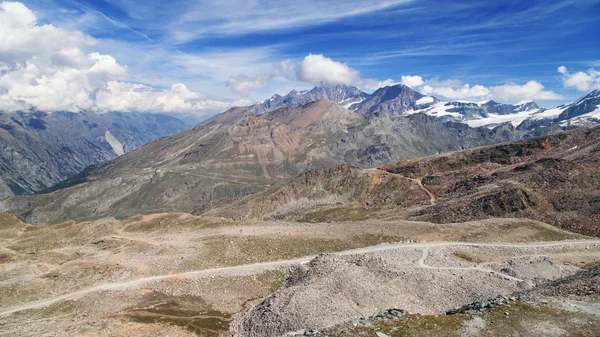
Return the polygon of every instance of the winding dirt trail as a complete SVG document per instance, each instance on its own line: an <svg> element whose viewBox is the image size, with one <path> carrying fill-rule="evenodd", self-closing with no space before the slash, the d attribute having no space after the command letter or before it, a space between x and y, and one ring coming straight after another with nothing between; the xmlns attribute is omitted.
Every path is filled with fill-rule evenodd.
<svg viewBox="0 0 600 337"><path fill-rule="evenodd" d="M420 179L416 179L405 177L404 178L414 182L419 186L422 191L423 191L429 196L431 205L436 205L436 202L437 200L434 194L430 192L427 188L424 187L421 180Z"/></svg>
<svg viewBox="0 0 600 337"><path fill-rule="evenodd" d="M9 315L16 312L34 309L39 309L63 301L76 299L92 293L106 291L129 289L137 288L146 284L174 278L204 277L219 274L237 273L242 272L255 273L267 270L298 264L306 263L317 256L313 255L300 258L235 266L206 269L174 274L160 275L135 279L127 281L101 284L65 294L52 298L32 302L6 309L0 312L0 316ZM427 266L425 262L428 256L428 249L453 246L490 247L523 248L544 248L574 245L581 245L600 244L600 240L576 240L571 241L546 242L525 244L495 243L470 243L458 242L416 243L405 243L389 244L367 247L339 252L336 254L343 255L362 254L400 249L423 249L423 254L417 263L417 267L428 269L461 270L470 270L482 272L491 272L508 279L519 282L523 280L487 269L472 267L447 267L447 268Z"/></svg>
<svg viewBox="0 0 600 337"><path fill-rule="evenodd" d="M495 274L504 278L510 280L518 282L525 282L525 280L518 278L502 273L489 269L477 267L439 267L429 266L424 263L427 258L429 253L429 248L423 249L423 254L421 258L417 261L417 265L421 268L425 269L438 270L465 270L478 271L486 273L490 273Z"/></svg>
<svg viewBox="0 0 600 337"><path fill-rule="evenodd" d="M395 175L407 180L411 181L417 184L422 191L427 194L430 200L430 204L432 205L436 205L437 199L433 193L423 186L421 179L410 178L403 175L402 174L394 173L382 169L378 169L386 173Z"/></svg>

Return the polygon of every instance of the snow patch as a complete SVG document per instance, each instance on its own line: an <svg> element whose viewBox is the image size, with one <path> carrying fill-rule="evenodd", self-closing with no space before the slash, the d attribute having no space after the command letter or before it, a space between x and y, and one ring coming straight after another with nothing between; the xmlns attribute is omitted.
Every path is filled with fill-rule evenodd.
<svg viewBox="0 0 600 337"><path fill-rule="evenodd" d="M563 106L563 107L556 108L543 111L532 115L532 119L534 120L549 119L558 117L558 116L568 108L567 106Z"/></svg>
<svg viewBox="0 0 600 337"><path fill-rule="evenodd" d="M406 113L407 115L419 113L424 113L431 116L437 117L446 116L450 116L454 117L458 119L462 119L464 117L460 114L461 113L446 111L455 107L454 105L447 105L444 101L439 103L435 104L424 109L407 111Z"/></svg>
<svg viewBox="0 0 600 337"><path fill-rule="evenodd" d="M112 135L108 129L105 133L104 137L106 141L112 148L115 153L120 156L124 154L125 153L122 145L117 138Z"/></svg>
<svg viewBox="0 0 600 337"><path fill-rule="evenodd" d="M365 100L354 100L351 98L344 100L338 103L339 104L343 106L344 108L348 109L354 104L362 103Z"/></svg>
<svg viewBox="0 0 600 337"><path fill-rule="evenodd" d="M583 118L589 118L600 119L600 105L597 105L596 109L594 111L584 114L579 117Z"/></svg>
<svg viewBox="0 0 600 337"><path fill-rule="evenodd" d="M488 126L492 127L496 125L505 123L510 122L513 126L517 126L537 112L540 109L535 109L511 114L503 115L499 114L489 113L488 116L480 119L471 120L462 122L472 127Z"/></svg>

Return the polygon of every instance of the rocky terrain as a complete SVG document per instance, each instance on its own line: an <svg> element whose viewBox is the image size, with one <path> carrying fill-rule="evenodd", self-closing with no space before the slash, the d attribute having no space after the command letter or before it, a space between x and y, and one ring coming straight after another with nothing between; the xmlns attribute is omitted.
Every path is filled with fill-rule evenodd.
<svg viewBox="0 0 600 337"><path fill-rule="evenodd" d="M170 137L166 137L128 153L111 162L91 168L57 186L55 192L27 197L8 198L0 202L0 210L10 212L31 223L38 224L55 223L70 219L95 219L110 215L121 217L135 214L173 211L200 212L211 208L214 201L255 193L282 182L306 170L325 168L346 163L360 167L375 167L394 161L516 139L520 135L513 127L505 126L494 129L472 128L462 124L441 121L433 117L418 114L406 117L394 118L387 116L364 116L346 109L326 99L297 108L283 108L254 117L246 108L234 108L194 128Z"/></svg>
<svg viewBox="0 0 600 337"><path fill-rule="evenodd" d="M540 220L582 234L599 236L598 225L600 180L599 161L600 127L511 143L507 143L435 156L409 160L384 166L378 169L361 169L344 166L305 173L285 184L255 195L217 205L209 214L241 219L286 219L298 221L338 221L350 218L389 218L431 221L439 223L458 222L497 217L516 217Z"/></svg>
<svg viewBox="0 0 600 337"><path fill-rule="evenodd" d="M600 242L529 220L501 219L446 225L421 222L373 220L332 223L297 223L282 221L234 222L227 219L177 213L135 216L122 221L109 218L83 223L68 222L50 226L25 225L12 215L0 214L0 336L60 335L65 336L99 336L110 335L229 336L230 327L246 326L243 318L264 308L259 304L273 302L273 316L282 318L278 329L321 329L321 325L304 324L318 320L329 326L370 316L389 306L416 313L435 313L517 290L525 290L563 276L577 277L579 268L600 261ZM281 300L288 296L298 305L279 311ZM290 321L289 310L300 310ZM339 295L328 294L328 290L339 289ZM315 256L322 253L337 254Z"/></svg>
<svg viewBox="0 0 600 337"><path fill-rule="evenodd" d="M99 114L88 112L73 113L67 112L56 112L52 113L36 112L4 113L0 112L0 199L15 195L31 194L48 188L78 173L90 165L106 162L161 137L179 132L186 128L186 124L178 119L162 115L133 113L114 113Z"/></svg>
<svg viewBox="0 0 600 337"><path fill-rule="evenodd" d="M405 115L408 111L440 102L440 100L434 97L429 97L430 99L423 100L426 96L417 92L408 86L402 84L393 86L380 88L362 102L355 104L350 107L353 110L363 114L383 114L392 116Z"/></svg>
<svg viewBox="0 0 600 337"><path fill-rule="evenodd" d="M540 108L534 101L525 101L514 104L505 104L492 101L482 102L442 102L434 97L424 96L420 100L421 105L409 104L407 109L394 108L393 111L399 111L403 114L423 113L444 120L464 123L473 127L481 126L492 127L508 123L531 136L540 136L563 130L597 126L600 122L600 90L594 90L574 102L551 109ZM415 93L409 96L415 97ZM422 97L419 93L416 97Z"/></svg>
<svg viewBox="0 0 600 337"><path fill-rule="evenodd" d="M423 113L447 121L463 123L473 127L484 126L490 128L506 124L510 124L530 136L540 136L567 129L596 126L600 121L600 90L594 90L574 102L551 109L542 108L533 100L509 104L492 101L478 102L457 101L451 102L445 102L436 97L422 94L407 86L401 84L383 87L369 95L352 86L339 85L333 86L323 83L309 91L298 92L294 90L285 96L276 95L266 101L247 107L255 115L285 107L297 107L323 98L327 98L355 112L366 115L404 116L417 113Z"/></svg>
<svg viewBox="0 0 600 337"><path fill-rule="evenodd" d="M427 316L436 315L474 315L501 307L510 316L512 301L531 299L531 293L547 287L553 282L573 283L569 280L591 271L583 271L573 276L579 268L561 264L549 256L563 249L555 250L544 245L477 245L477 255L468 258L468 245L427 243L412 245L397 249L345 256L322 255L291 271L280 289L259 303L250 307L235 318L231 330L233 336L278 336L288 332L325 330L322 334L307 334L321 336L335 334L342 329L328 329L331 324L353 320L356 334L357 326L376 328L369 321L402 319L407 324L406 320L415 319L409 313ZM394 331L388 327L385 332L394 332L392 336L423 333L428 330ZM590 314L587 318L595 322L587 330L598 332L600 320ZM590 321L568 323L584 327ZM505 255L508 250L513 254L523 254L518 257ZM529 317L529 324L540 324L544 321L535 322ZM512 295L517 292L526 292L530 295ZM490 261L491 254L501 255ZM401 308L391 312L385 308ZM492 331L499 335L500 329Z"/></svg>
<svg viewBox="0 0 600 337"><path fill-rule="evenodd" d="M253 195L214 202L192 214L174 213L129 216L119 221L111 216L83 222L69 221L51 226L36 226L23 223L12 214L0 215L0 336L60 335L75 336L129 335L210 336L446 336L497 336L516 335L569 336L573 330L584 336L595 336L600 330L596 265L600 262L600 241L587 235L596 235L597 161L600 127L407 160L366 170L346 165L309 170L292 179ZM193 157L214 158L215 171L226 163L242 171L254 167L255 176L266 177L277 164L275 153L291 159L308 134L329 143L333 133L348 137L357 124L401 120L409 131L412 118L434 125L460 126L437 135L449 142L457 134L464 139L501 134L501 129L475 129L423 115L370 120L326 100L297 109L284 108L255 117L242 108L233 110L191 130L153 142L104 165L111 172L124 173L144 170L150 157L149 184L155 183ZM96 168L76 179L88 180L37 198L50 206L39 205L24 216L59 216L58 206L67 202L74 215L85 216L85 206L101 207L103 200L93 197L95 183L107 183ZM156 197L152 189L123 197L110 211ZM107 193L115 198L136 186L125 180L114 180ZM266 166L255 166L265 144L276 150L263 157ZM241 175L227 178L233 186L248 181ZM418 128L411 137L421 137L434 129ZM335 154L338 147L353 143L337 141L328 150ZM221 176L208 174L205 181L218 180ZM34 199L14 198L8 202L24 202ZM256 157L238 155L250 150ZM177 179L164 181L176 187ZM209 167L206 159L198 164ZM188 173L207 173L197 169ZM174 197L176 188L167 191Z"/></svg>
<svg viewBox="0 0 600 337"><path fill-rule="evenodd" d="M346 85L330 85L326 83L320 83L322 84L310 90L299 92L295 90L284 96L281 96L277 94L266 100L248 107L248 109L252 114L257 115L282 108L293 108L298 107L326 98L342 106L347 108L353 104L365 100L369 95L355 87Z"/></svg>
<svg viewBox="0 0 600 337"><path fill-rule="evenodd" d="M119 158L90 167L37 195L0 199L0 218L0 336L149 336L378 336L594 336L600 332L597 279L600 248L598 226L600 179L600 127L563 132L559 122L546 124L548 136L531 138L544 127L521 128L507 123L478 128L417 112L410 107L443 104L401 86L382 90L371 99L340 85L298 94L278 109L236 107L188 130L130 150L119 138L123 134L106 130L102 139ZM476 118L482 108L489 118L536 110L534 102L510 106L489 102L474 106L464 103L459 114ZM311 95L333 97L354 109L362 103L366 110L359 114L327 98L295 107L303 98ZM397 115L383 111L402 109Z"/></svg>

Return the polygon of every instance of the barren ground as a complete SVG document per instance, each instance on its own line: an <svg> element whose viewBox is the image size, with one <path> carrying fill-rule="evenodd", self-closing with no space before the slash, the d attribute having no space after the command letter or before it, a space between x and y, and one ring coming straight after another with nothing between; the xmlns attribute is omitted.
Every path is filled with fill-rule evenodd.
<svg viewBox="0 0 600 337"><path fill-rule="evenodd" d="M343 259L377 259L397 274L381 291L383 302L364 303L360 310L331 318L323 324L331 325L369 313L386 305L401 306L414 312L434 313L484 297L526 288L541 281L570 275L583 266L600 261L600 241L565 232L542 223L526 220L504 219L445 225L403 221L373 221L324 223L262 222L234 222L219 218L205 218L182 214L160 214L149 216L136 216L123 221L106 219L85 223L70 222L48 227L26 226L10 215L0 215L0 336L226 336L234 315L267 297L281 287L290 267L305 262L320 253L342 252ZM475 284L487 284L476 292L468 289ZM454 284L463 284L464 292L455 291Z"/></svg>

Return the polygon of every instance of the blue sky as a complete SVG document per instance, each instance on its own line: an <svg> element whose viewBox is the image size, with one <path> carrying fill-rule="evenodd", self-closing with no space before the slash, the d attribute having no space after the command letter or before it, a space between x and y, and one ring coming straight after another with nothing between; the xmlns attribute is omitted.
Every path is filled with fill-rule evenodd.
<svg viewBox="0 0 600 337"><path fill-rule="evenodd" d="M173 83L182 83L191 91L220 100L262 100L276 93L284 94L293 88L308 89L320 78L313 71L332 67L351 75L325 74L322 79L352 84L371 91L379 85L402 82L402 76L419 76L423 81L410 82L415 87L428 86L432 95L453 99L476 99L478 94L470 92L476 85L485 88L496 101L516 101L520 98L535 98L541 105L549 107L571 101L599 85L596 69L600 67L600 0L562 0L546 1L532 0L480 1L402 0L374 1L341 0L323 1L275 1L253 0L243 1L81 0L22 0L23 4L34 11L40 24L47 24L73 31L81 31L97 40L93 50L114 57L119 64L128 68L130 82L146 84L155 88L170 88ZM514 94L532 80L544 87L530 85L531 93ZM309 54L324 56L311 63L303 62ZM281 62L286 60L290 68L282 71ZM557 70L559 66L567 67L561 74ZM303 73L304 69L312 72L313 76Z"/></svg>

